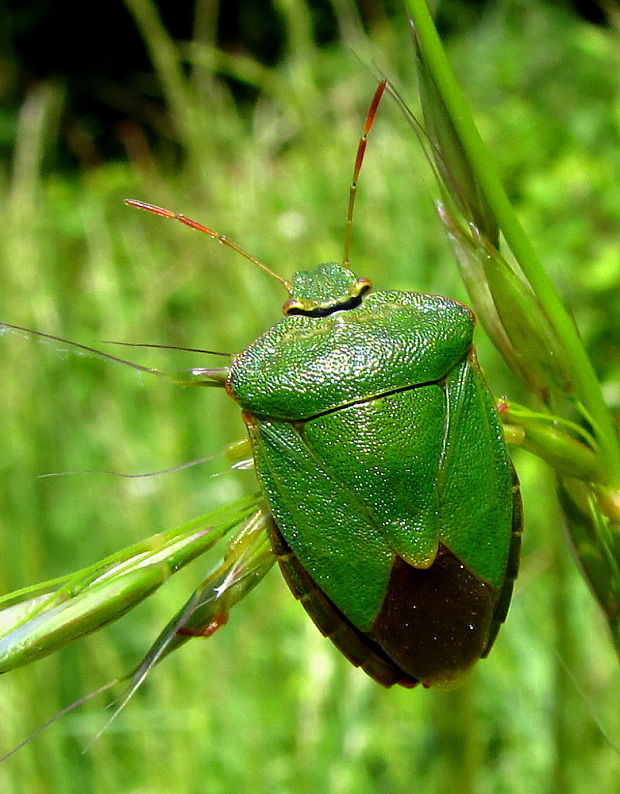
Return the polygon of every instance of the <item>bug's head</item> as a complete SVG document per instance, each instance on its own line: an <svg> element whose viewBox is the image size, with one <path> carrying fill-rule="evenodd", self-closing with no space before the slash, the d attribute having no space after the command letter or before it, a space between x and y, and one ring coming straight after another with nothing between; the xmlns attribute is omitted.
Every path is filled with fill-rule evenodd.
<svg viewBox="0 0 620 794"><path fill-rule="evenodd" d="M308 271L300 271L294 274L290 290L290 296L283 306L284 316L303 315L311 317L323 317L338 311L353 309L360 305L363 297L371 288L371 281L366 278L359 278L348 268L336 263L323 263Z"/></svg>

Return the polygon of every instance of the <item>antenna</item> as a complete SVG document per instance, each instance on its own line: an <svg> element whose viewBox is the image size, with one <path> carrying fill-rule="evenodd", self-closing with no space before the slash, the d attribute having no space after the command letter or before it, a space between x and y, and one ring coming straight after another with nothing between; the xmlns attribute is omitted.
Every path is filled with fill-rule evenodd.
<svg viewBox="0 0 620 794"><path fill-rule="evenodd" d="M366 149L368 136L372 128L380 102L387 85L387 79L382 79L377 88L367 114L362 135L359 141L350 189L345 231L344 249L342 265L350 269L349 261L352 233L352 223L354 206L357 193L358 181Z"/></svg>
<svg viewBox="0 0 620 794"><path fill-rule="evenodd" d="M273 271L266 265L225 235L211 229L183 215L153 204L134 199L125 199L124 203L129 206L133 207L165 217L175 219L188 226L209 236L235 251L245 258L250 261L276 280L289 292L291 286L289 281Z"/></svg>

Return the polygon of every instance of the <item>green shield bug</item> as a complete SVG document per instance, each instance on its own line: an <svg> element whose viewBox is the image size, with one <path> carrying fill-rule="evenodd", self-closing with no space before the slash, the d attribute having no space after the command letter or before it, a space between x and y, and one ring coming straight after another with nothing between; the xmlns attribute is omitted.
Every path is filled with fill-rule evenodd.
<svg viewBox="0 0 620 794"><path fill-rule="evenodd" d="M271 544L288 585L320 629L350 661L384 686L453 685L480 658L486 656L506 615L518 562L521 522L519 489L495 407L478 365L473 347L474 315L464 304L440 296L392 291L372 291L369 279L355 277L348 263L354 199L368 135L386 84L380 83L370 108L356 157L348 207L343 264L328 263L295 274L291 283L277 276L289 293L282 319L236 357L222 379L228 393L241 406L252 446L256 471L269 511ZM227 238L181 215L130 199L128 204L179 220L221 241L271 273L264 265Z"/></svg>

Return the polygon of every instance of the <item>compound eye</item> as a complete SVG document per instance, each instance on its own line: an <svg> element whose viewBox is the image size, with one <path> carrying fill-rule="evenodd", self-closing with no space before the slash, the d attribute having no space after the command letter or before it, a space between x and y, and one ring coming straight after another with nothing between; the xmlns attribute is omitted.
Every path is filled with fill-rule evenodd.
<svg viewBox="0 0 620 794"><path fill-rule="evenodd" d="M284 316L299 314L304 314L308 312L308 309L304 302L297 299L291 298L284 303L282 308Z"/></svg>

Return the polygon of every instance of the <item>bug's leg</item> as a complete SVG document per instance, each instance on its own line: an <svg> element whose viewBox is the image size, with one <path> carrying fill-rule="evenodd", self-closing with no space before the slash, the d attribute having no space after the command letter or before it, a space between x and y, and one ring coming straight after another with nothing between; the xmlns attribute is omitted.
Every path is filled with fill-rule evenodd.
<svg viewBox="0 0 620 794"><path fill-rule="evenodd" d="M192 637L209 637L218 629L227 623L229 618L229 614L227 611L215 615L204 627L196 628L182 627L176 631L178 635Z"/></svg>

